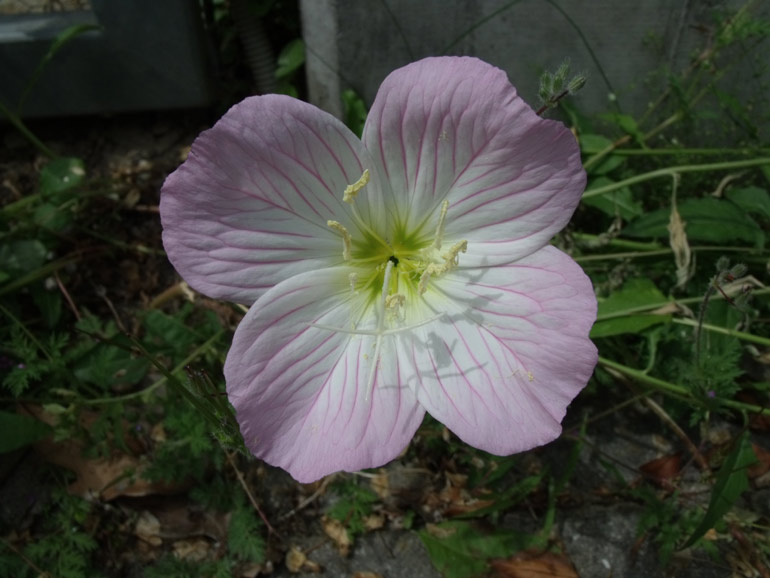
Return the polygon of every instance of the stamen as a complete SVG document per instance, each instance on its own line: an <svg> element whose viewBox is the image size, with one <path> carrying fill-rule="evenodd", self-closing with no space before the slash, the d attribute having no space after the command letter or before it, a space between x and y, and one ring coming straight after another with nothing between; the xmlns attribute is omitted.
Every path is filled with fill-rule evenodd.
<svg viewBox="0 0 770 578"><path fill-rule="evenodd" d="M348 277L350 285L351 291L356 294L356 285L358 282L358 275L355 273L350 273Z"/></svg>
<svg viewBox="0 0 770 578"><path fill-rule="evenodd" d="M459 252L465 253L467 250L467 239L459 242L452 246L450 250L442 256L446 261L447 265L447 270L456 267L459 263Z"/></svg>
<svg viewBox="0 0 770 578"><path fill-rule="evenodd" d="M433 243L432 244L432 248L439 250L441 247L443 240L444 230L447 212L448 212L449 203L447 199L442 202L439 218L439 221L437 225Z"/></svg>
<svg viewBox="0 0 770 578"><path fill-rule="evenodd" d="M459 252L467 252L467 241L463 240L455 244L448 252L443 254L442 257L445 261L443 264L431 263L422 271L418 285L418 294L423 295L427 289L427 285L431 277L445 273L457 267L459 263Z"/></svg>
<svg viewBox="0 0 770 578"><path fill-rule="evenodd" d="M369 170L365 169L361 177L356 182L351 185L347 186L343 194L343 200L345 203L352 204L359 191L369 182L370 177Z"/></svg>
<svg viewBox="0 0 770 578"><path fill-rule="evenodd" d="M343 261L350 261L351 257L351 253L352 237L345 227L339 222L332 220L328 220L326 225L343 236Z"/></svg>

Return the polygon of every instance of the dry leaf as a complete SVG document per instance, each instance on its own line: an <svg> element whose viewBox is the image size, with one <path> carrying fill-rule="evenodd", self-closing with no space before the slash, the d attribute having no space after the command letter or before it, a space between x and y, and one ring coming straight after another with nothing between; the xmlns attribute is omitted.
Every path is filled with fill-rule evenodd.
<svg viewBox="0 0 770 578"><path fill-rule="evenodd" d="M506 559L493 560L490 564L495 571L497 578L580 578L571 563L564 555L547 552L524 551Z"/></svg>
<svg viewBox="0 0 770 578"><path fill-rule="evenodd" d="M317 573L321 572L321 568L317 563L310 561L298 546L291 546L285 557L285 564L290 573L308 572Z"/></svg>
<svg viewBox="0 0 770 578"><path fill-rule="evenodd" d="M193 562L199 562L204 560L208 557L211 545L208 541L202 538L196 538L194 539L179 540L173 543L174 554L177 558Z"/></svg>
<svg viewBox="0 0 770 578"><path fill-rule="evenodd" d="M353 578L382 578L384 577L380 574L375 572L364 571L362 572L356 572L353 574Z"/></svg>
<svg viewBox="0 0 770 578"><path fill-rule="evenodd" d="M664 488L671 488L671 480L675 478L680 474L682 466L682 454L679 452L674 454L661 457L650 461L639 467L639 469L646 477Z"/></svg>
<svg viewBox="0 0 770 578"><path fill-rule="evenodd" d="M451 536L457 532L457 528L451 527L445 527L443 528L435 524L427 523L425 528L428 533L433 536L439 539L445 539Z"/></svg>
<svg viewBox="0 0 770 578"><path fill-rule="evenodd" d="M370 484L372 489L380 499L385 500L389 498L391 494L388 473L385 469L380 469L378 473L372 478Z"/></svg>
<svg viewBox="0 0 770 578"><path fill-rule="evenodd" d="M82 444L75 440L54 441L51 436L33 444L34 449L47 461L73 471L78 478L68 488L68 493L88 499L98 499L109 501L121 496L139 497L154 494L173 494L182 492L189 487L189 482L168 483L152 482L142 478L141 474L148 464L141 458L115 450L109 458L84 458ZM39 406L26 406L25 409L28 414L52 426L56 425L58 417ZM96 413L82 413L79 419L86 425L96 419Z"/></svg>
<svg viewBox="0 0 770 578"><path fill-rule="evenodd" d="M154 515L147 511L143 511L135 524L134 532L137 537L153 546L158 546L162 545L162 539L160 536L160 521Z"/></svg>
<svg viewBox="0 0 770 578"><path fill-rule="evenodd" d="M747 470L748 477L751 479L759 478L769 471L770 471L770 452L766 450L762 447L756 444L752 443L752 448L757 461L754 465L750 466Z"/></svg>
<svg viewBox="0 0 770 578"><path fill-rule="evenodd" d="M345 528L341 522L333 518L327 516L323 516L321 521L324 532L334 541L338 551L342 557L346 557L350 552L352 542L346 528Z"/></svg>

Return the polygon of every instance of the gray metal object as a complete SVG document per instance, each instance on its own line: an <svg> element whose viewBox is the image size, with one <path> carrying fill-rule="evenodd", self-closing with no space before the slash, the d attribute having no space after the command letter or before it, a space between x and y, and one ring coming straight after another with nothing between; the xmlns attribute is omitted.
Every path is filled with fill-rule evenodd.
<svg viewBox="0 0 770 578"><path fill-rule="evenodd" d="M713 33L717 11L734 11L746 2L739 0L650 0L630 3L607 0L578 1L570 0L301 0L304 35L307 47L307 72L310 101L340 117L340 93L346 88L353 88L370 105L382 80L392 70L428 55L474 55L505 70L523 98L536 108L539 77L544 70L554 71L565 58L570 58L573 72L587 72L588 83L573 102L586 115L616 110L636 116L667 86L666 70L682 71ZM767 91L770 75L762 47L732 68L722 82L725 89L746 97L761 96L765 109L755 109L759 117L769 118ZM770 18L770 2L755 2L755 13ZM708 104L718 113L717 103Z"/></svg>
<svg viewBox="0 0 770 578"><path fill-rule="evenodd" d="M56 116L205 106L213 101L215 94L212 78L207 38L204 33L199 4L193 0L139 0L125 1L93 0L93 11L0 16L0 100L14 111L32 73L58 34L74 24L92 23L100 25L100 30L86 32L64 46L45 69L19 112L25 117Z"/></svg>

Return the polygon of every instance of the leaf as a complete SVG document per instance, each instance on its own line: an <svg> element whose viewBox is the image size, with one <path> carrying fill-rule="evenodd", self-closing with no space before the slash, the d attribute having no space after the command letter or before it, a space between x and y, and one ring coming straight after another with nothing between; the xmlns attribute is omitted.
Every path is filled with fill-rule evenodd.
<svg viewBox="0 0 770 578"><path fill-rule="evenodd" d="M83 161L78 158L61 157L51 161L41 169L39 187L39 191L44 198L51 199L57 195L70 190L79 185L84 179L86 174Z"/></svg>
<svg viewBox="0 0 770 578"><path fill-rule="evenodd" d="M52 433L52 428L46 424L36 419L29 416L5 412L0 411L0 453L6 453L25 446L44 438Z"/></svg>
<svg viewBox="0 0 770 578"><path fill-rule="evenodd" d="M471 578L488 570L488 560L495 558L504 558L528 546L535 539L532 535L505 530L498 530L486 533L470 522L452 521L436 525L430 524L418 533L428 552L434 566L447 578Z"/></svg>
<svg viewBox="0 0 770 578"><path fill-rule="evenodd" d="M690 537L680 549L685 549L692 545L717 523L732 507L739 497L749 486L747 469L757 462L749 441L749 434L746 430L736 442L733 449L725 460L720 470L713 488L709 505L703 519Z"/></svg>
<svg viewBox="0 0 770 578"><path fill-rule="evenodd" d="M290 75L302 66L305 62L305 49L304 42L300 39L295 39L287 44L282 50L277 60L277 68L275 74L276 78L281 79Z"/></svg>
<svg viewBox="0 0 770 578"><path fill-rule="evenodd" d="M42 266L46 260L47 250L44 244L37 240L19 240L0 245L0 270L17 273L26 273L34 270Z"/></svg>
<svg viewBox="0 0 770 578"><path fill-rule="evenodd" d="M770 195L767 190L757 187L745 187L747 188L731 189L725 193L725 197L749 213L770 219Z"/></svg>
<svg viewBox="0 0 770 578"><path fill-rule="evenodd" d="M100 344L79 361L74 372L75 376L81 380L106 389L116 386L134 385L144 377L149 367L149 361L142 357L134 357L129 351L105 344Z"/></svg>
<svg viewBox="0 0 770 578"><path fill-rule="evenodd" d="M679 204L678 209L682 218L686 223L686 232L690 242L695 241L723 244L728 244L735 241L744 241L760 247L764 244L764 234L758 224L739 206L727 200L709 197L698 199L689 199ZM670 219L670 208L664 208L641 216L630 223L623 231L624 236L635 238L667 238L669 234L667 227Z"/></svg>
<svg viewBox="0 0 770 578"><path fill-rule="evenodd" d="M496 578L579 578L571 562L564 555L551 552L525 551L503 560L495 560L490 563L496 572Z"/></svg>
<svg viewBox="0 0 770 578"><path fill-rule="evenodd" d="M633 198L631 190L627 187L623 187L610 193L586 198L583 201L584 204L598 209L613 218L618 214L624 221L629 221L643 214L643 209L641 203ZM615 183L611 179L602 176L592 180L586 190L589 191L592 189L606 186Z"/></svg>
<svg viewBox="0 0 770 578"><path fill-rule="evenodd" d="M660 291L653 282L645 278L636 278L628 280L622 289L612 294L607 298L599 301L597 319L590 333L590 338L607 337L627 333L637 333L649 327L670 321L670 315L661 315L649 313L637 313L647 310L654 309L669 301Z"/></svg>
<svg viewBox="0 0 770 578"><path fill-rule="evenodd" d="M590 155L598 153L612 145L612 141L605 136L594 134L585 134L580 136L579 142L581 150L583 154Z"/></svg>

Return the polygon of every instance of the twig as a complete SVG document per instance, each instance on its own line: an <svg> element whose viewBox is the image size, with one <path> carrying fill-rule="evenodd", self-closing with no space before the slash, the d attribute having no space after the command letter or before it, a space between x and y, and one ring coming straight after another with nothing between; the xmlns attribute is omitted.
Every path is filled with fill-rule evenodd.
<svg viewBox="0 0 770 578"><path fill-rule="evenodd" d="M687 435L671 417L667 413L664 409L653 400L648 397L644 398L645 404L667 425L671 428L674 432L684 443L702 470L706 472L710 471L710 467L703 456Z"/></svg>
<svg viewBox="0 0 770 578"><path fill-rule="evenodd" d="M334 474L324 478L319 487L313 494L304 500L296 507L287 513L281 516L278 520L284 520L293 516L301 510L308 506L325 492L329 484L336 476Z"/></svg>
<svg viewBox="0 0 770 578"><path fill-rule="evenodd" d="M58 274L58 271L55 271L53 276L59 288L70 308L73 313L78 321L81 321L81 316L71 297L65 287Z"/></svg>
<svg viewBox="0 0 770 578"><path fill-rule="evenodd" d="M279 539L283 540L283 538L272 526L261 509L258 503L247 485L242 473L237 466L230 452L224 451L226 456L237 477L240 484L249 499L250 502L257 513L268 529L269 533L276 535Z"/></svg>

